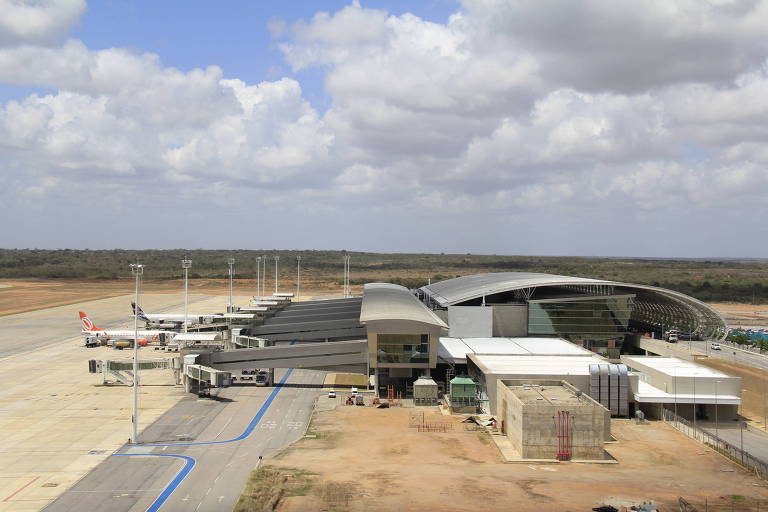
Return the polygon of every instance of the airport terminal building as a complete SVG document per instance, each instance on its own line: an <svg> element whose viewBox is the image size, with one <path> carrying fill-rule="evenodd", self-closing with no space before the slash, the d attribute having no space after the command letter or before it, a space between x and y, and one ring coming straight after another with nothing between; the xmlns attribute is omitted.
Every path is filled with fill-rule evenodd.
<svg viewBox="0 0 768 512"><path fill-rule="evenodd" d="M416 396L417 381L434 387L436 395L450 396L453 379L469 375L477 391L460 405L496 413L499 381L534 381L563 382L596 400L615 416L625 416L640 408L656 416L662 409L690 401L690 408L675 408L700 417L710 416L709 404L736 407L740 401L737 384L709 393L707 386L726 377L673 358L634 358L654 343L668 349L669 345L658 340L666 330L677 329L684 338L718 340L726 334L726 323L717 312L699 300L674 291L645 285L536 273L509 272L471 275L431 284L414 291L392 283L366 283L362 297L293 303L255 322L232 340L246 348L201 354L197 363L222 371L255 368L302 368L365 374L371 377L380 397L394 392L403 397ZM666 367L678 367L696 379L696 397L679 378L670 385Z"/></svg>
<svg viewBox="0 0 768 512"><path fill-rule="evenodd" d="M716 311L697 299L675 291L651 286L577 277L521 272L473 274L421 287L419 294L426 305L447 320L450 326L450 335L455 337L542 336L561 337L595 352L616 355L627 337L648 333L659 339L667 329L677 329L686 337L697 339L712 339L725 337L726 323Z"/></svg>

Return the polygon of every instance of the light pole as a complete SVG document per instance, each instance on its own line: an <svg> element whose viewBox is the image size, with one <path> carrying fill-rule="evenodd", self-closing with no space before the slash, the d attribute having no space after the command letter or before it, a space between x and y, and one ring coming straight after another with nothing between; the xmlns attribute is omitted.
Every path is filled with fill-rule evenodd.
<svg viewBox="0 0 768 512"><path fill-rule="evenodd" d="M233 313L233 282L234 268L235 258L228 258L229 272L229 279L230 283L229 290L229 303L228 312Z"/></svg>
<svg viewBox="0 0 768 512"><path fill-rule="evenodd" d="M678 420L677 398L677 389L676 376L677 366L675 366L674 369L674 379L673 381L675 402L674 403L674 407L675 419L676 425Z"/></svg>
<svg viewBox="0 0 768 512"><path fill-rule="evenodd" d="M184 272L184 276L185 280L184 293L185 298L184 307L184 333L186 334L188 331L187 323L188 325L188 271L192 264L192 261L188 259L184 259L181 261Z"/></svg>
<svg viewBox="0 0 768 512"><path fill-rule="evenodd" d="M134 301L136 305L134 309L134 335L133 346L134 350L133 367L133 408L132 421L131 444L137 444L138 440L138 387L139 383L138 366L138 313L140 305L139 298L139 284L145 266L137 263L135 264L130 264L131 272L135 277L135 297Z"/></svg>
<svg viewBox="0 0 768 512"><path fill-rule="evenodd" d="M278 293L278 267L279 255L275 255L274 257L275 265L275 293Z"/></svg>
<svg viewBox="0 0 768 512"><path fill-rule="evenodd" d="M718 383L721 382L716 380L715 383L715 425L716 437L718 437L719 439L718 422Z"/></svg>
<svg viewBox="0 0 768 512"><path fill-rule="evenodd" d="M263 254L263 261L262 282L262 286L261 290L262 296L266 293L266 276L267 256Z"/></svg>
<svg viewBox="0 0 768 512"><path fill-rule="evenodd" d="M763 372L763 430L768 431L768 407L766 407L768 400L768 394L766 391L766 387L768 387L768 375L765 375L766 372Z"/></svg>
<svg viewBox="0 0 768 512"><path fill-rule="evenodd" d="M350 288L349 269L350 257L346 252L343 256L343 295L346 299L350 294Z"/></svg>
<svg viewBox="0 0 768 512"><path fill-rule="evenodd" d="M256 296L261 296L260 288L261 280L260 276L261 266L261 257L256 257L257 267L256 288Z"/></svg>
<svg viewBox="0 0 768 512"><path fill-rule="evenodd" d="M693 422L694 430L696 430L697 414L696 392L695 379L695 372L694 370L693 377L693 410Z"/></svg>
<svg viewBox="0 0 768 512"><path fill-rule="evenodd" d="M300 264L301 260L301 256L297 254L297 277L296 294L296 298L297 302L299 300L300 292L300 272L301 268Z"/></svg>

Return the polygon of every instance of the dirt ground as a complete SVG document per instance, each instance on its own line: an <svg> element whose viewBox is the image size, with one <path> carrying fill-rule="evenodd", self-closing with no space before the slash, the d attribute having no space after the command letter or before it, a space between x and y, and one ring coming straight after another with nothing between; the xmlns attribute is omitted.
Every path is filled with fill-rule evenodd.
<svg viewBox="0 0 768 512"><path fill-rule="evenodd" d="M710 305L722 315L730 326L763 326L768 324L768 304L728 303L711 303Z"/></svg>
<svg viewBox="0 0 768 512"><path fill-rule="evenodd" d="M761 369L727 361L716 358L701 358L696 361L703 365L723 372L729 375L740 377L742 381L742 403L740 413L749 420L752 425L757 428L766 428L764 421L768 415L768 372Z"/></svg>
<svg viewBox="0 0 768 512"><path fill-rule="evenodd" d="M709 305L721 313L733 313L754 314L755 312L760 313L768 313L768 304L731 303L710 303Z"/></svg>
<svg viewBox="0 0 768 512"><path fill-rule="evenodd" d="M465 431L458 418L442 416L436 409L428 408L428 419L451 422L447 433L421 432L409 426L410 415L423 410L401 408L383 409L341 406L333 411L316 412L307 437L280 453L270 464L271 469L281 469L288 475L311 475L311 483L298 496L287 493L278 510L282 512L327 511L467 511L587 511L598 505L610 504L619 507L655 500L663 511L678 511L678 498L682 496L703 511L706 503L709 510L756 510L760 499L761 510L768 510L768 491L767 484L663 423L653 422L639 425L629 420L614 420L612 432L619 442L605 445L620 464L508 464L503 462L495 446L485 432Z"/></svg>
<svg viewBox="0 0 768 512"><path fill-rule="evenodd" d="M128 294L132 294L134 290L134 283L131 279L121 280L14 280L0 279L0 316L42 309ZM195 279L189 281L189 292L216 295L224 295L229 293L229 284L227 280ZM305 282L301 282L301 297L306 299L314 295L328 295L337 292L341 297L342 287L332 282L322 280ZM183 293L183 280L144 280L142 284L142 293L167 293L176 291ZM255 293L255 283L251 280L235 280L234 287L234 294ZM296 283L292 281L286 280L279 283L279 290L294 292ZM271 294L274 288L274 281L267 281L267 294ZM362 287L353 287L353 293L361 293Z"/></svg>

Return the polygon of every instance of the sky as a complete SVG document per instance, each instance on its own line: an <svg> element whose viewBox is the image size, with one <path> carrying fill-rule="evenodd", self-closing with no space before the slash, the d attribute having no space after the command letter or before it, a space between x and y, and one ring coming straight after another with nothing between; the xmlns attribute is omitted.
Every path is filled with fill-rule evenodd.
<svg viewBox="0 0 768 512"><path fill-rule="evenodd" d="M344 249L358 251L665 257L768 257L768 37L768 1L754 0L478 0L273 2L192 0L0 0L0 248L135 248Z"/></svg>

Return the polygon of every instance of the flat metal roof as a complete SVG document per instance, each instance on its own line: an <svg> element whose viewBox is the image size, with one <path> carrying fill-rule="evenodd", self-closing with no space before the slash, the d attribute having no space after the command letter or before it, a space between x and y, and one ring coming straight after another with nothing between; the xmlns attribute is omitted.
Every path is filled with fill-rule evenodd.
<svg viewBox="0 0 768 512"><path fill-rule="evenodd" d="M467 338L441 337L438 352L439 359L456 364L465 364L467 354L472 353L484 354L551 355L592 355L593 353L566 340L559 338L533 337L523 337Z"/></svg>
<svg viewBox="0 0 768 512"><path fill-rule="evenodd" d="M364 286L364 293L360 316L360 322L364 322L380 320L402 320L418 322L443 328L448 328L447 324L428 308L413 294L405 287L389 283L369 283Z"/></svg>
<svg viewBox="0 0 768 512"><path fill-rule="evenodd" d="M559 356L547 355L543 356L527 355L468 354L467 357L482 365L485 373L507 375L590 375L589 364L606 364L606 360L596 355L573 356L569 355Z"/></svg>
<svg viewBox="0 0 768 512"><path fill-rule="evenodd" d="M673 357L645 356L623 356L622 361L629 367L641 372L646 368L652 369L669 376L685 377L728 379L738 378L726 374L717 370L686 360Z"/></svg>

